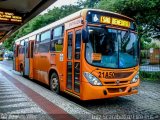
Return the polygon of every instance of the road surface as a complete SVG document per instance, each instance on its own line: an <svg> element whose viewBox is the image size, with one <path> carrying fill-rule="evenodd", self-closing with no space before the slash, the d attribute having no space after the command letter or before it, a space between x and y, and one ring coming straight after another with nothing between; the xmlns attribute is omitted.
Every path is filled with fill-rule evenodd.
<svg viewBox="0 0 160 120"><path fill-rule="evenodd" d="M76 104L84 109L93 113L95 113L88 117L94 120L109 119L151 119L155 120L155 119L159 120L160 118L160 83L154 83L141 81L141 83L139 89L139 93L135 95L108 99L99 100L87 101L86 102L77 100L77 99L65 94L60 95L69 101ZM0 66L12 72L12 61L1 61L0 64ZM88 114L80 114L81 116L81 118L87 118L88 116ZM44 88L48 91L48 87L47 89L46 86L42 84L39 85L39 87ZM39 84L39 83L32 81L33 82L36 84ZM21 77L20 75L16 75L20 78ZM29 82L31 81L29 80L25 79Z"/></svg>

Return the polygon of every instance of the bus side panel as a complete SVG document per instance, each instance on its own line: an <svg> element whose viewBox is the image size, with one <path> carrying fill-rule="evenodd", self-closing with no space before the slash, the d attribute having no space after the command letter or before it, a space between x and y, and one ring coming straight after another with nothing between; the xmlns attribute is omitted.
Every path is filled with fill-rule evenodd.
<svg viewBox="0 0 160 120"><path fill-rule="evenodd" d="M39 62L39 58L38 60L39 56L39 53L34 54L36 53L34 53L33 60L33 77L34 79L39 80L39 76L38 78L39 74L38 76L39 70L38 64Z"/></svg>
<svg viewBox="0 0 160 120"><path fill-rule="evenodd" d="M45 52L47 53L40 53L40 63L41 61L40 65L39 63L41 72L40 75L40 81L46 84L49 84L48 75L48 71L51 66L50 65L50 56L49 52Z"/></svg>
<svg viewBox="0 0 160 120"><path fill-rule="evenodd" d="M24 53L20 54L19 53L18 60L18 64L19 62L18 67L19 72L20 71L20 67L22 64L23 68L24 71Z"/></svg>
<svg viewBox="0 0 160 120"><path fill-rule="evenodd" d="M30 70L29 76L32 80L33 78L33 58L30 58L29 65L30 65L29 68L30 69L29 72Z"/></svg>
<svg viewBox="0 0 160 120"><path fill-rule="evenodd" d="M19 68L19 60L17 56L15 59L15 69L16 71L20 71Z"/></svg>
<svg viewBox="0 0 160 120"><path fill-rule="evenodd" d="M63 74L65 72L67 71L65 71L64 58L64 54L62 53L60 53L56 55L56 63L57 67L56 65L58 72L59 77L59 81L62 87L63 83L64 85Z"/></svg>

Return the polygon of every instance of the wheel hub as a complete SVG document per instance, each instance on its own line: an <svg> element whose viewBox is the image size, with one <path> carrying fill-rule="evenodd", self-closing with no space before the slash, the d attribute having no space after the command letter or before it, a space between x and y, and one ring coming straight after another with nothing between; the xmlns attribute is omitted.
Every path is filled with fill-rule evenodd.
<svg viewBox="0 0 160 120"><path fill-rule="evenodd" d="M55 89L56 89L58 85L58 81L57 78L53 78L52 81L52 88Z"/></svg>

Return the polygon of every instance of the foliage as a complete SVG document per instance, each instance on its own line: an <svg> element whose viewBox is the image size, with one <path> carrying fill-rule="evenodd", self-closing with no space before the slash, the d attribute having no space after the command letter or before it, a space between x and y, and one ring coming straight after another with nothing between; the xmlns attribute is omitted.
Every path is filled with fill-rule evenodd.
<svg viewBox="0 0 160 120"><path fill-rule="evenodd" d="M141 80L150 80L159 81L160 83L159 79L160 81L160 72L150 72L144 71L140 71L140 76Z"/></svg>
<svg viewBox="0 0 160 120"><path fill-rule="evenodd" d="M0 46L0 50L1 50L5 47L4 46L2 43Z"/></svg>
<svg viewBox="0 0 160 120"><path fill-rule="evenodd" d="M100 0L80 0L76 3L81 7L79 8L94 8L94 6L96 6Z"/></svg>
<svg viewBox="0 0 160 120"><path fill-rule="evenodd" d="M149 48L153 48L157 49L160 48L160 46L159 46L155 43L151 43L149 46Z"/></svg>
<svg viewBox="0 0 160 120"><path fill-rule="evenodd" d="M148 50L141 50L140 54L141 58L148 58L149 56L149 54Z"/></svg>

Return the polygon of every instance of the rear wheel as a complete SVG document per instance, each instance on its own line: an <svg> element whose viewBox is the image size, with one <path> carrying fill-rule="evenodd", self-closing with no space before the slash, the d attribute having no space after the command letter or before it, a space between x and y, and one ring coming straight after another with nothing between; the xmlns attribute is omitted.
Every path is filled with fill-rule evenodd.
<svg viewBox="0 0 160 120"><path fill-rule="evenodd" d="M58 75L56 73L52 73L51 77L50 78L50 87L51 91L53 91L57 93L58 95L60 92L60 87Z"/></svg>

